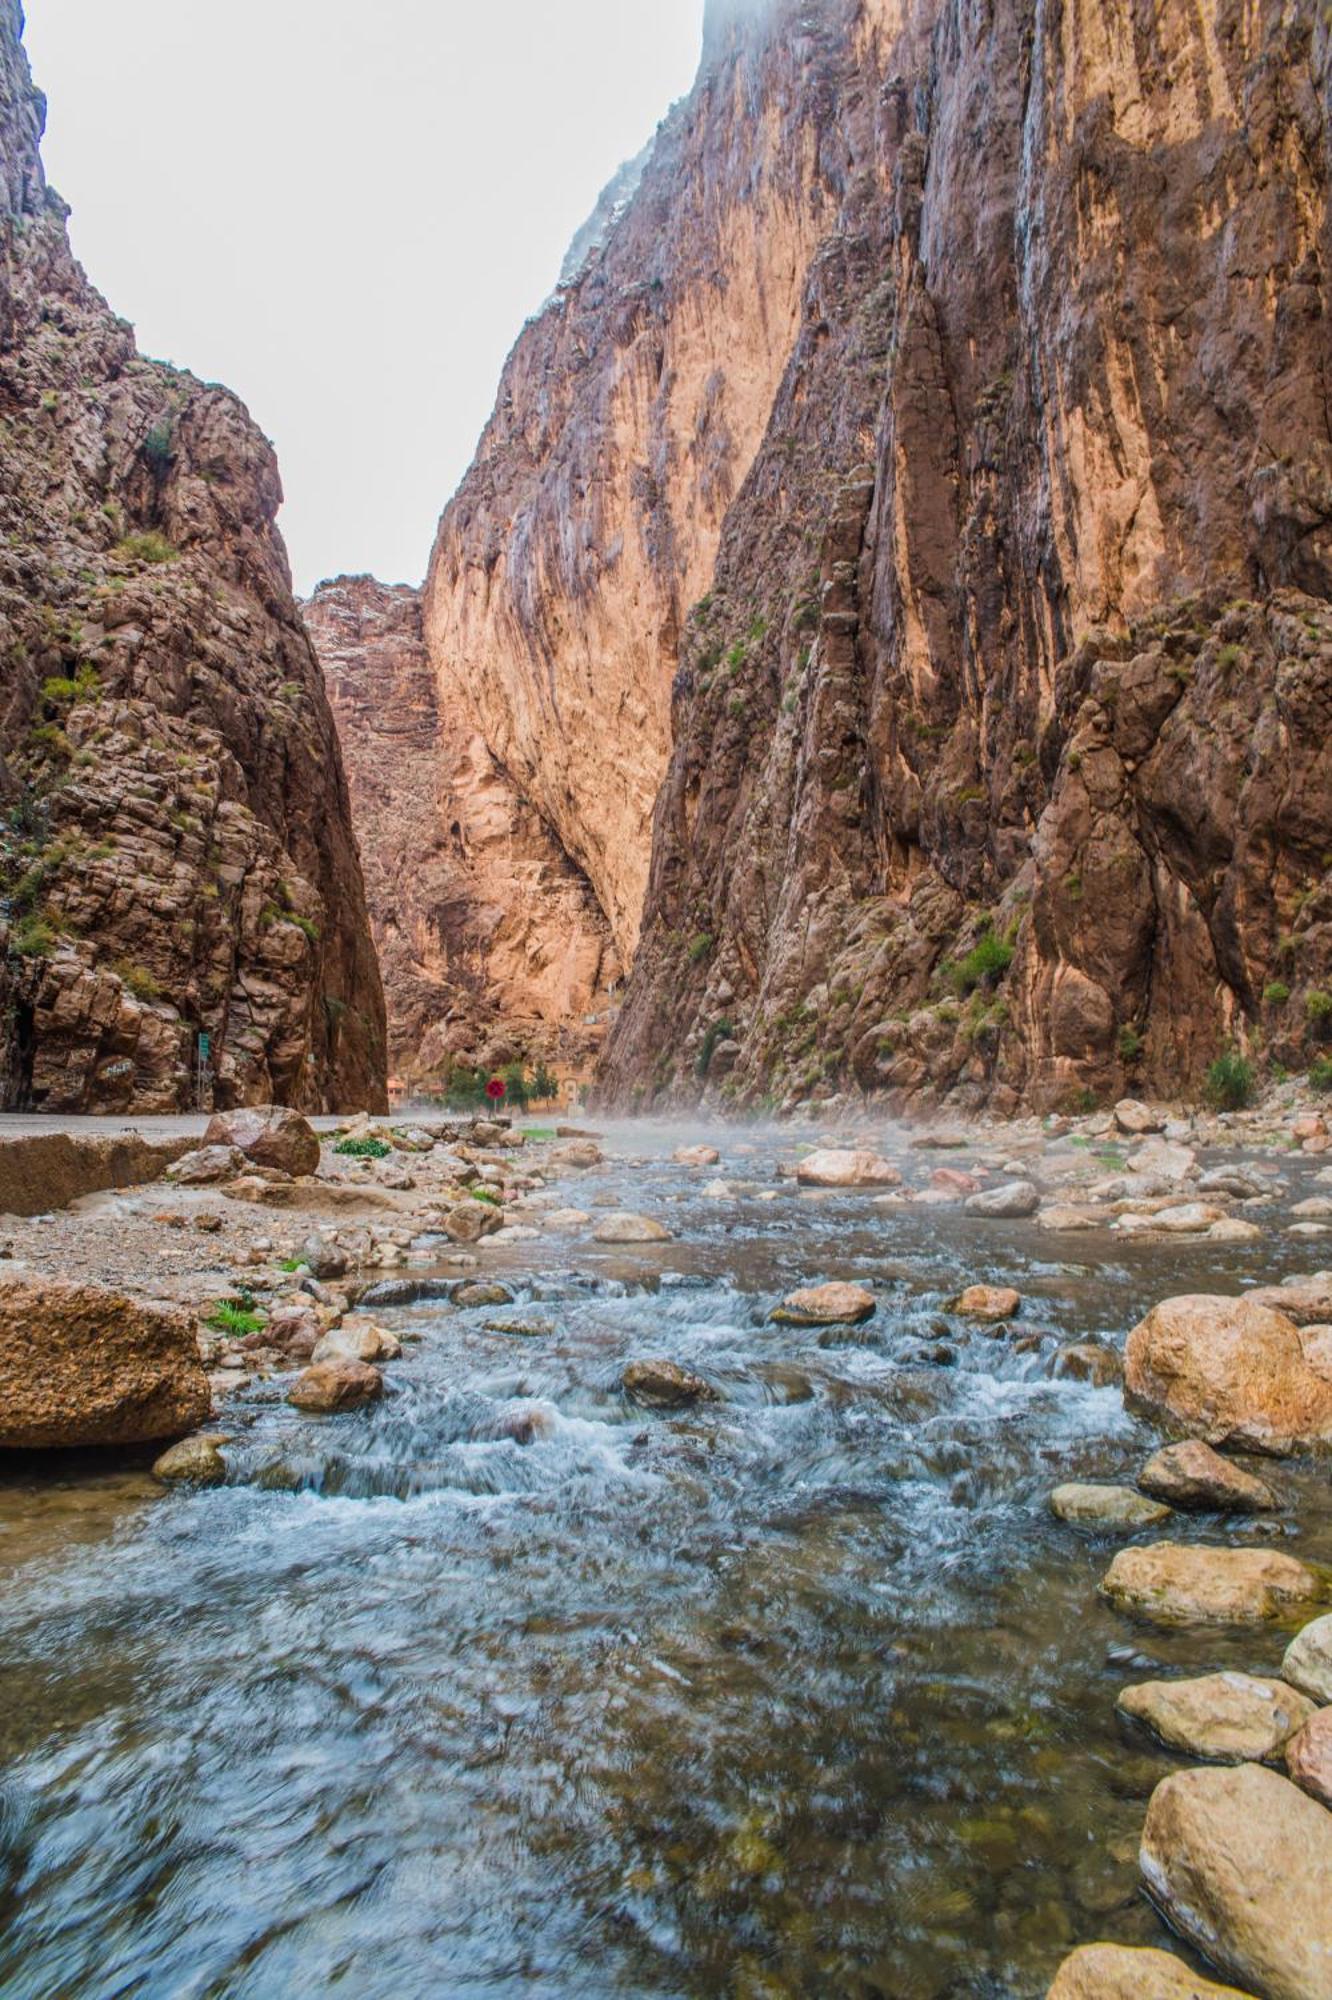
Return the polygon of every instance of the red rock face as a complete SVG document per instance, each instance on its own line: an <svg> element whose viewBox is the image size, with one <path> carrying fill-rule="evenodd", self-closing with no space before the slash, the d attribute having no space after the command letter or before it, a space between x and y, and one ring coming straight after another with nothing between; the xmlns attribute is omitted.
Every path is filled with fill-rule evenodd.
<svg viewBox="0 0 1332 2000"><path fill-rule="evenodd" d="M68 1111L172 1111L194 1103L201 1035L207 1037L216 1103L283 1101L310 1108L381 1103L385 1076L384 1013L338 746L317 663L291 593L286 555L274 524L282 493L271 449L234 396L136 354L131 328L111 314L69 253L63 204L44 185L38 149L44 112L19 43L23 22L17 0L0 0L0 850L0 1105Z"/></svg>
<svg viewBox="0 0 1332 2000"><path fill-rule="evenodd" d="M491 1068L513 1059L585 1064L600 1040L586 1017L604 1013L620 969L606 922L587 883L541 816L521 795L464 711L441 697L423 639L419 592L358 576L323 583L304 611L319 654L343 746L388 1002L391 1068L408 1085L440 1080L454 1062Z"/></svg>
<svg viewBox="0 0 1332 2000"><path fill-rule="evenodd" d="M613 1098L688 1097L704 1086L751 1103L870 1089L901 1105L944 1093L1005 1108L1086 1090L1192 1088L1225 1042L1261 1031L1288 1064L1316 1054L1332 953L1332 459L1326 307L1329 30L1318 9L1169 0L1146 16L1126 0L1071 0L1058 10L954 0L830 0L714 19L706 77L682 118L700 130L704 104L748 91L752 118L807 142L782 158L819 218L818 241L802 264L800 317L759 452L727 512L710 591L683 633L639 957L605 1070ZM689 222L698 189L682 183L652 207L668 300L699 247ZM532 527L495 545L493 571L508 592ZM576 506L563 531L572 544L591 518Z"/></svg>

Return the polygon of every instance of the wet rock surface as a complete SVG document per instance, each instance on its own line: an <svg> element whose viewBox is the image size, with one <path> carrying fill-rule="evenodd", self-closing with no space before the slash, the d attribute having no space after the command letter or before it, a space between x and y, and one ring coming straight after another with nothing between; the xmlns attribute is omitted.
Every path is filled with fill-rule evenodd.
<svg viewBox="0 0 1332 2000"><path fill-rule="evenodd" d="M1295 1322L1266 1303L1202 1295L1169 1300L1154 1308L1130 1336L1126 1352L1125 1394L1133 1408L1199 1432L1208 1442L1281 1454L1332 1443L1332 1378L1311 1366Z"/></svg>
<svg viewBox="0 0 1332 2000"><path fill-rule="evenodd" d="M1190 1680L1148 1682L1124 1689L1117 1701L1120 1712L1150 1729L1166 1746L1192 1757L1225 1763L1280 1762L1285 1748L1315 1713L1312 1702L1279 1680L1265 1680L1235 1672Z"/></svg>
<svg viewBox="0 0 1332 2000"><path fill-rule="evenodd" d="M1214 1548L1158 1542L1154 1546L1123 1551L1114 1560L1101 1585L1102 1593L1116 1608L1147 1621L1167 1626L1195 1624L1253 1624L1279 1618L1297 1606L1314 1604L1326 1593L1317 1575L1294 1557L1263 1550Z"/></svg>
<svg viewBox="0 0 1332 2000"><path fill-rule="evenodd" d="M1225 1458L1201 1440L1187 1440L1164 1448L1151 1456L1138 1477L1142 1491L1179 1509L1253 1513L1272 1511L1280 1504L1266 1482Z"/></svg>
<svg viewBox="0 0 1332 2000"><path fill-rule="evenodd" d="M97 1286L19 1275L0 1277L0 1449L43 1449L132 1444L170 1438L190 1430L208 1416L211 1401L191 1318Z"/></svg>

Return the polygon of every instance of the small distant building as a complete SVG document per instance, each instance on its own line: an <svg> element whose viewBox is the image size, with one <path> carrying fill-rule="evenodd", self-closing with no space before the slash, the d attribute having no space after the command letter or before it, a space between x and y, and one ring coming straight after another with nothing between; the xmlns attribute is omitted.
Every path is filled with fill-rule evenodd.
<svg viewBox="0 0 1332 2000"><path fill-rule="evenodd" d="M392 1076L387 1080L387 1092L390 1108L395 1109L400 1108L406 1100L408 1094L407 1085L401 1078Z"/></svg>

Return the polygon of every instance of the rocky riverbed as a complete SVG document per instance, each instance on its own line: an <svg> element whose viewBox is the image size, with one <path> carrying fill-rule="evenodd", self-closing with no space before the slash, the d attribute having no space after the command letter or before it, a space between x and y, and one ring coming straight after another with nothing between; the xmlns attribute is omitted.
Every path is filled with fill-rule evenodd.
<svg viewBox="0 0 1332 2000"><path fill-rule="evenodd" d="M1253 1994L1325 1994L1323 1893L1332 1505L1317 1443L1332 1305L1332 1153L1318 1108L1287 1088L1258 1112L1217 1119L1130 1104L1089 1119L924 1131L846 1122L834 1128L680 1131L645 1123L533 1137L504 1123L357 1121L338 1136L221 1128L162 1181L0 1228L8 1293L109 1285L190 1329L211 1407L182 1447L7 1454L0 1484L0 1544L12 1578L0 1614L0 1943L8 1995L113 1994L151 1963L164 1991L261 1995L281 1982L378 1995L413 1990L877 1996L1206 1994L1198 1968ZM0 1421L30 1392L7 1376Z"/></svg>

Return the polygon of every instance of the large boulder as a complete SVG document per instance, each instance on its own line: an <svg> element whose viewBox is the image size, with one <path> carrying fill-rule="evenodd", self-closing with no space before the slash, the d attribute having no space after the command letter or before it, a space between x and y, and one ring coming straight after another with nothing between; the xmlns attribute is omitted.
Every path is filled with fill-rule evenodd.
<svg viewBox="0 0 1332 2000"><path fill-rule="evenodd" d="M1120 1132L1127 1135L1139 1137L1164 1132L1167 1121L1165 1112L1135 1099L1126 1098L1119 1101L1114 1108L1114 1121Z"/></svg>
<svg viewBox="0 0 1332 2000"><path fill-rule="evenodd" d="M1155 1307L1130 1334L1126 1350L1125 1401L1131 1409L1155 1419L1184 1426L1207 1441L1281 1455L1332 1443L1332 1380L1309 1365L1295 1321L1251 1298L1192 1295L1170 1299Z"/></svg>
<svg viewBox="0 0 1332 2000"><path fill-rule="evenodd" d="M796 1178L801 1186L824 1188L889 1187L901 1186L902 1176L898 1169L885 1159L871 1151L862 1149L848 1150L824 1148L813 1151L798 1164Z"/></svg>
<svg viewBox="0 0 1332 2000"><path fill-rule="evenodd" d="M1332 1273L1318 1273L1311 1277L1293 1279L1280 1285L1256 1289L1247 1295L1250 1301L1276 1310L1300 1326L1332 1322Z"/></svg>
<svg viewBox="0 0 1332 2000"><path fill-rule="evenodd" d="M594 1241L605 1244L648 1244L672 1240L672 1231L653 1218L628 1212L616 1211L607 1216L593 1231Z"/></svg>
<svg viewBox="0 0 1332 2000"><path fill-rule="evenodd" d="M986 1219L1023 1219L1034 1215L1040 1206L1040 1195L1035 1185L1027 1180L1017 1180L973 1194L966 1199L965 1208L967 1213Z"/></svg>
<svg viewBox="0 0 1332 2000"><path fill-rule="evenodd" d="M551 1166L586 1171L603 1163L604 1155L599 1146L589 1140L576 1140L570 1143L554 1147L546 1156L546 1163Z"/></svg>
<svg viewBox="0 0 1332 2000"><path fill-rule="evenodd" d="M204 1147L234 1147L255 1165L276 1168L295 1177L315 1174L320 1162L320 1141L307 1120L298 1113L285 1107L261 1106L214 1114L204 1134Z"/></svg>
<svg viewBox="0 0 1332 2000"><path fill-rule="evenodd" d="M88 1284L18 1275L0 1281L0 1449L42 1449L136 1444L174 1438L195 1430L209 1415L212 1397L199 1353L194 1317Z"/></svg>
<svg viewBox="0 0 1332 2000"><path fill-rule="evenodd" d="M1227 1512L1260 1512L1276 1510L1278 1500L1265 1482L1226 1459L1202 1440L1190 1439L1163 1448L1146 1461L1138 1480L1142 1491L1179 1509Z"/></svg>
<svg viewBox="0 0 1332 2000"><path fill-rule="evenodd" d="M1232 1768L1208 1767L1172 1774L1157 1787L1150 1802L1140 1850L1140 1865L1148 1890L1174 1929L1196 1946L1219 1970L1265 2000L1332 2000L1332 1816L1285 1778L1255 1763Z"/></svg>
<svg viewBox="0 0 1332 2000"><path fill-rule="evenodd" d="M719 1392L703 1378L677 1363L664 1359L644 1359L630 1362L624 1371L622 1381L625 1392L633 1401L648 1409L665 1410L684 1408L701 1401L714 1402L720 1400Z"/></svg>
<svg viewBox="0 0 1332 2000"><path fill-rule="evenodd" d="M504 1225L503 1215L498 1207L493 1204L468 1198L459 1202L446 1213L443 1223L444 1231L451 1241L462 1244L474 1243L502 1229Z"/></svg>
<svg viewBox="0 0 1332 2000"><path fill-rule="evenodd" d="M244 1156L233 1146L208 1146L190 1151L171 1164L166 1171L166 1178L175 1184L186 1187L212 1185L241 1173L244 1167Z"/></svg>
<svg viewBox="0 0 1332 2000"><path fill-rule="evenodd" d="M1318 1575L1291 1556L1265 1549L1237 1549L1160 1543L1121 1551L1115 1558L1099 1589L1116 1609L1166 1627L1200 1624L1255 1624L1280 1617L1295 1606L1316 1604L1323 1592Z"/></svg>
<svg viewBox="0 0 1332 2000"><path fill-rule="evenodd" d="M1187 1680L1146 1682L1122 1690L1117 1703L1120 1712L1143 1724L1168 1747L1187 1755L1221 1763L1278 1761L1288 1742L1316 1712L1312 1702L1279 1679L1260 1679L1240 1672L1224 1672Z"/></svg>
<svg viewBox="0 0 1332 2000"><path fill-rule="evenodd" d="M1079 1948L1060 1966L1046 2000L1252 2000L1234 1988L1217 1984L1190 1971L1181 1960L1165 1952L1100 1943Z"/></svg>
<svg viewBox="0 0 1332 2000"><path fill-rule="evenodd" d="M985 1284L975 1284L966 1288L951 1301L949 1309L960 1316L974 1319L995 1325L1013 1317L1021 1308L1021 1296L1016 1289Z"/></svg>
<svg viewBox="0 0 1332 2000"><path fill-rule="evenodd" d="M1283 1678L1321 1704L1332 1704L1332 1615L1325 1615L1304 1626L1287 1648L1282 1668Z"/></svg>
<svg viewBox="0 0 1332 2000"><path fill-rule="evenodd" d="M378 1368L355 1359L337 1359L312 1365L301 1374L288 1392L287 1401L296 1408L308 1413L331 1414L360 1407L383 1394L383 1379Z"/></svg>
<svg viewBox="0 0 1332 2000"><path fill-rule="evenodd" d="M673 1154L673 1162L697 1170L718 1164L721 1156L718 1149L709 1145L694 1145L677 1148Z"/></svg>
<svg viewBox="0 0 1332 2000"><path fill-rule="evenodd" d="M804 1327L859 1324L873 1316L877 1308L876 1296L866 1288L850 1283L829 1283L798 1290L787 1296L770 1316L774 1322Z"/></svg>

